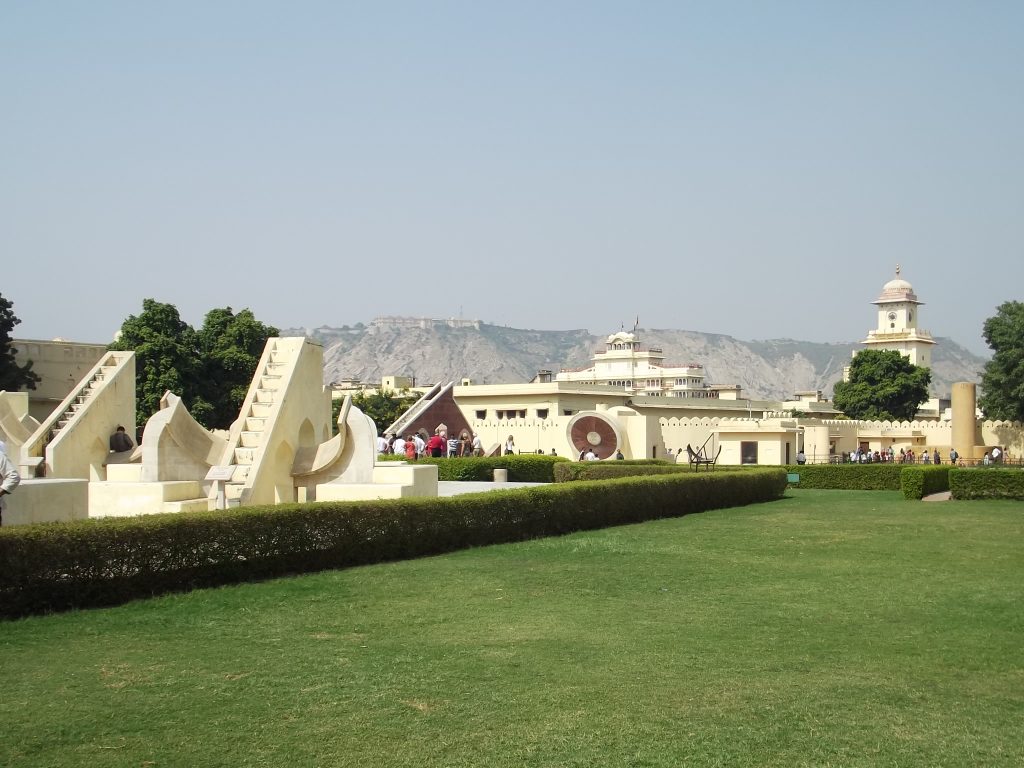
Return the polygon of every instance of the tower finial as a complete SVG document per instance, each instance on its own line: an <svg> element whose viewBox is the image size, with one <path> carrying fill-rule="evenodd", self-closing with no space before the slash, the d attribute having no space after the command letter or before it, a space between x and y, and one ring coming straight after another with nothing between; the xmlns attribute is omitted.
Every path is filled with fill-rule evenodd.
<svg viewBox="0 0 1024 768"><path fill-rule="evenodd" d="M901 272L901 265L897 262L896 269L896 275L898 278Z"/></svg>

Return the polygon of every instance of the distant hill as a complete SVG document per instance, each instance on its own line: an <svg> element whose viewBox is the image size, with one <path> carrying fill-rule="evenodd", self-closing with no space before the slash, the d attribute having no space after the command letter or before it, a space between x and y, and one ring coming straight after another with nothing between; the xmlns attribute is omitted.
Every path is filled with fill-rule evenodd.
<svg viewBox="0 0 1024 768"><path fill-rule="evenodd" d="M518 329L481 323L452 327L437 323L430 327L398 327L384 323L367 326L282 330L282 335L306 335L325 346L325 382L351 378L375 384L385 375L412 376L420 384L468 378L477 384L521 383L531 380L538 370L586 367L594 351L603 348L606 335L595 336L582 329L553 331ZM802 390L822 390L828 397L854 352L862 348L858 343L814 343L787 339L744 341L724 335L669 329L638 329L642 345L661 347L667 364L699 363L704 366L708 384L740 384L745 394L755 398L785 399ZM956 381L978 381L985 361L949 339L939 338L933 350L932 393L947 397Z"/></svg>

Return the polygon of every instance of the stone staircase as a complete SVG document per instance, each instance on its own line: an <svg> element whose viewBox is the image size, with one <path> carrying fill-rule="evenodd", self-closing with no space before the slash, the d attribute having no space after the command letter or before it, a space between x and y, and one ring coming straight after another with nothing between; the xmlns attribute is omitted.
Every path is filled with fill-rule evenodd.
<svg viewBox="0 0 1024 768"><path fill-rule="evenodd" d="M129 352L108 352L90 371L79 384L35 431L23 447L22 459L21 463L24 468L32 470L28 476L34 476L46 459L47 447L81 419L102 390L129 361L134 355Z"/></svg>
<svg viewBox="0 0 1024 768"><path fill-rule="evenodd" d="M99 369L94 369L93 374L78 391L71 402L62 411L58 412L51 427L48 431L43 448L57 437L60 432L70 424L77 415L85 409L95 393L103 384L107 377L117 369L116 363L105 362L101 362Z"/></svg>
<svg viewBox="0 0 1024 768"><path fill-rule="evenodd" d="M275 339L261 362L262 367L258 369L243 407L243 414L240 418L240 428L236 434L232 429L232 444L225 463L233 467L231 478L225 485L225 498L228 506L237 506L244 502L247 489L251 487L258 464L263 454L265 431L279 409L287 379L295 363L295 351L282 339Z"/></svg>

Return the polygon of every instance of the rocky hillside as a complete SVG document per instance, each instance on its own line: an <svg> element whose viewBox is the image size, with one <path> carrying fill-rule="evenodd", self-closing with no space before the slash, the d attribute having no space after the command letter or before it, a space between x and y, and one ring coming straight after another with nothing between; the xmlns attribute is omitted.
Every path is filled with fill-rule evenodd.
<svg viewBox="0 0 1024 768"><path fill-rule="evenodd" d="M329 382L349 378L376 384L385 375L413 376L419 384L468 378L475 383L517 383L530 381L539 370L587 366L594 351L603 348L605 335L595 336L585 330L543 331L480 324L476 327L400 328L376 325L351 327L282 330L282 335L306 335L320 342L325 348L325 380ZM841 378L843 368L860 345L856 343L816 343L791 340L742 341L729 336L668 329L638 329L643 345L663 348L667 365L690 363L703 364L708 384L740 384L745 394L755 398L776 399L789 398L795 391L820 389L830 397L833 384ZM984 360L948 339L938 338L933 354L933 394L948 395L954 381L979 381Z"/></svg>

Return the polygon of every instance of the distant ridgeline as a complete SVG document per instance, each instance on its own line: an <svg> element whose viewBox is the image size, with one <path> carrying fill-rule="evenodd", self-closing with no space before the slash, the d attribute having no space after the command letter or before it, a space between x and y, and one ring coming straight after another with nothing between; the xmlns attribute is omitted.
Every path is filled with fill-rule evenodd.
<svg viewBox="0 0 1024 768"><path fill-rule="evenodd" d="M604 348L605 335L595 335L584 329L553 331L517 329L458 318L438 319L388 316L375 318L368 326L282 330L282 335L306 335L324 346L326 382L348 379L378 384L384 375L414 377L418 385L469 378L476 384L503 384L529 382L541 369L554 372L588 365L595 351ZM668 360L691 360L702 365L708 384L741 384L744 397L784 400L799 391L821 390L828 398L854 353L864 348L861 343L819 343L790 340L743 341L724 335L672 329L641 329L645 343L661 348ZM985 360L947 338L938 338L932 356L932 394L947 397L956 381L978 382Z"/></svg>

